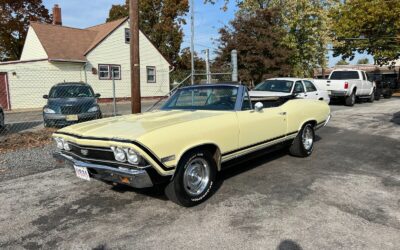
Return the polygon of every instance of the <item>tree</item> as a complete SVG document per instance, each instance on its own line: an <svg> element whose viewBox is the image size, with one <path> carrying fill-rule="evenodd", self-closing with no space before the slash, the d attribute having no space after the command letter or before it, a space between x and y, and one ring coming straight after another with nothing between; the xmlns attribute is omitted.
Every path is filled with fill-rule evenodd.
<svg viewBox="0 0 400 250"><path fill-rule="evenodd" d="M325 68L327 65L327 49L330 38L329 26L330 22L328 14L329 9L335 4L337 0L235 0L240 11L248 12L262 9L275 8L279 9L282 21L281 25L285 28L286 34L282 40L295 52L291 60L292 70L292 75L303 77L304 76L309 77L313 75L314 68L319 67ZM215 0L206 0L206 2L215 3ZM225 0L226 4L230 0Z"/></svg>
<svg viewBox="0 0 400 250"><path fill-rule="evenodd" d="M331 16L335 21L333 24L333 35L335 39L334 48L334 56L342 56L343 59L353 59L356 52L369 54L373 56L376 63L380 65L389 64L400 57L400 1L396 0L351 0L339 5L331 11Z"/></svg>
<svg viewBox="0 0 400 250"><path fill-rule="evenodd" d="M150 40L154 43L156 47L160 49L161 53L174 64L175 64L178 57L183 39L183 35L182 25L186 24L184 17L189 12L189 7L188 0L141 0L139 3L139 15L140 21L139 26L142 32L148 36ZM113 5L109 13L109 17L107 18L107 22L129 16L129 0L126 0L126 3L122 5Z"/></svg>
<svg viewBox="0 0 400 250"><path fill-rule="evenodd" d="M190 73L191 75L191 55L190 48L183 48L181 52L176 61L175 68L175 69L171 74L171 76L172 82L177 81L175 82L180 82L187 78ZM196 71L204 71L205 69L205 60L199 57L197 53L195 51L194 56L194 63Z"/></svg>
<svg viewBox="0 0 400 250"><path fill-rule="evenodd" d="M289 60L293 51L281 42L286 33L282 28L279 12L275 9L264 9L253 12L241 12L236 15L235 19L230 22L230 26L226 26L219 31L220 35L219 46L216 59L220 64L229 63L231 59L230 56L232 50L235 49L238 51L238 64L240 80L252 83L257 83L266 78L274 76L284 76L290 74L290 69Z"/></svg>
<svg viewBox="0 0 400 250"><path fill-rule="evenodd" d="M52 19L48 11L42 3L42 0L2 0L0 3L0 61L16 60L20 59L28 30L30 21L37 21L50 23Z"/></svg>
<svg viewBox="0 0 400 250"><path fill-rule="evenodd" d="M367 58L361 58L363 59L359 59L357 62L357 64L369 64L369 59Z"/></svg>
<svg viewBox="0 0 400 250"><path fill-rule="evenodd" d="M347 61L342 59L343 60L339 60L336 64L337 65L349 65L349 61L348 63Z"/></svg>

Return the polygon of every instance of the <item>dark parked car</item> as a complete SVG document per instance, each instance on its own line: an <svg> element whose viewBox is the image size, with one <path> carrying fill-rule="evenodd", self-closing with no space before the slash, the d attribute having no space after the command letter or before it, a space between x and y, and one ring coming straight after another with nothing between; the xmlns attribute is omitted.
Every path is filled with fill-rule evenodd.
<svg viewBox="0 0 400 250"><path fill-rule="evenodd" d="M0 133L5 127L5 122L4 111L2 107L0 105Z"/></svg>
<svg viewBox="0 0 400 250"><path fill-rule="evenodd" d="M380 80L376 81L376 87L375 96L375 100L379 100L381 97L382 96L386 99L391 98L393 94L392 84L390 81L386 80Z"/></svg>
<svg viewBox="0 0 400 250"><path fill-rule="evenodd" d="M99 98L101 94L94 94L94 92L90 85L83 83L61 83L52 87L48 95L44 95L43 98L48 99L47 104L43 109L43 118L45 127L56 126L64 126L83 121L87 121L101 118L102 116L100 108L97 102L97 98Z"/></svg>

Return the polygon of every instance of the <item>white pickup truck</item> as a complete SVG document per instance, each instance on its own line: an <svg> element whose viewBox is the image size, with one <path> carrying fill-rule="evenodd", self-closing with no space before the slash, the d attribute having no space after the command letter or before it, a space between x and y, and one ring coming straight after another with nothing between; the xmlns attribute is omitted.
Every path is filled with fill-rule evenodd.
<svg viewBox="0 0 400 250"><path fill-rule="evenodd" d="M343 98L346 106L352 106L355 104L356 98L365 98L370 102L374 102L375 83L368 80L366 73L364 71L352 69L339 69L332 71L328 79L329 80L314 80L315 85L320 89L328 91L328 93L331 99L339 98Z"/></svg>

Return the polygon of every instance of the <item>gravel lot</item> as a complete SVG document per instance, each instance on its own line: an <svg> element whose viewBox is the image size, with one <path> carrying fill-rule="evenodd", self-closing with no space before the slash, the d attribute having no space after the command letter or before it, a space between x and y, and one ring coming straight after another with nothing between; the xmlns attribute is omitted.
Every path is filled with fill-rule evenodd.
<svg viewBox="0 0 400 250"><path fill-rule="evenodd" d="M333 118L330 125L318 131L318 140L313 155L307 159L294 158L281 151L245 162L222 173L220 187L216 194L204 204L190 209L178 207L163 196L150 191L140 191L122 187L113 187L97 181L86 182L76 178L70 169L63 168L55 169L51 155L53 149L49 146L44 148L14 152L0 155L0 249L56 249L206 249L213 248L238 249L400 249L400 98L371 103L363 103L350 108L337 105L332 106Z"/></svg>

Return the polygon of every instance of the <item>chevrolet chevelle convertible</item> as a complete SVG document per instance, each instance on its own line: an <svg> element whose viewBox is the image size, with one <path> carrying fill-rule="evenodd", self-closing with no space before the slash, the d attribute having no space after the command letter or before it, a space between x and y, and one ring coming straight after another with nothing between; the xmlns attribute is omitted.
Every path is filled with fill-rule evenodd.
<svg viewBox="0 0 400 250"><path fill-rule="evenodd" d="M266 100L258 102L253 105L246 87L241 85L222 84L214 85L209 84L180 88L169 98L160 110L148 113L103 119L75 125L61 129L53 135L59 150L54 156L59 164L71 165L75 170L77 176L86 180L97 179L111 183L125 184L137 188L147 188L155 186L164 186L167 198L183 206L194 206L207 199L214 192L217 173L227 165L223 163L257 151L266 152L273 147L280 145L288 147L291 154L300 157L306 157L313 153L315 130L326 125L330 118L330 109L326 103L317 100L285 99Z"/></svg>

